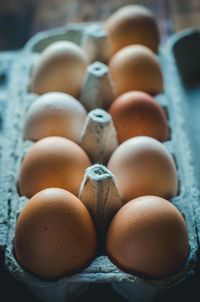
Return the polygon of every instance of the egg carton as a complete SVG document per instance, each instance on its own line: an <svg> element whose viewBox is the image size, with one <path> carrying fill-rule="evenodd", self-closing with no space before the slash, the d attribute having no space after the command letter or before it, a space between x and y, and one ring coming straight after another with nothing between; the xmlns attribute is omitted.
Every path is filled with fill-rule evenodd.
<svg viewBox="0 0 200 302"><path fill-rule="evenodd" d="M41 301L60 302L74 299L85 291L90 284L101 283L110 284L114 290L129 301L153 301L159 296L181 284L196 273L198 246L197 240L194 207L199 197L199 189L196 183L194 165L185 115L182 105L182 99L178 93L179 84L177 78L178 72L173 52L173 42L167 47L160 49L159 59L163 70L164 78L165 92L156 97L157 102L164 108L167 114L170 131L170 140L163 143L175 159L179 181L179 194L170 201L180 210L186 220L189 236L190 252L183 266L171 275L158 279L143 278L132 274L127 274L113 264L106 255L100 253L87 268L76 274L53 280L38 277L26 271L18 263L13 252L13 241L17 217L26 203L28 199L19 195L17 188L18 177L22 159L33 143L29 141L23 142L23 127L25 115L31 103L35 100L36 96L28 91L32 67L38 59L41 51L51 43L60 40L69 40L81 45L88 40L98 46L99 39L106 40L100 23L85 24L75 24L39 33L29 40L23 49L15 54L9 74L10 79L6 97L8 104L6 119L7 134L2 136L2 141L7 140L6 147L2 152L3 164L1 171L1 190L5 190L3 197L6 208L1 208L1 216L5 215L2 223L7 228L4 232L4 238L0 243L5 253L5 265L10 274L30 289ZM115 182L114 177L103 165L116 146L115 131L108 114L103 110L90 108L82 136L82 145L86 150L95 164L87 170L81 188L82 199L87 192L96 197L97 205L105 198L104 194L114 195L120 204L119 197ZM103 92L109 97L113 94L111 86L108 95L105 87L109 81L106 71L106 65L102 63L98 63L102 72L100 76L98 67L95 72L94 63L87 68L93 67L93 76L89 69L85 81L85 85L95 86L97 90L88 89L82 90L82 97L87 90L89 98L89 92L96 94L95 99L103 106L97 96ZM97 50L94 51L92 60L101 60L105 63L107 54L103 55L103 59ZM102 148L109 138L109 148ZM90 149L91 144L88 142L92 139L95 150ZM117 209L111 206L111 217ZM99 129L104 132L105 136L99 136ZM96 189L87 188L88 183L85 179L89 179L89 185ZM108 182L112 186L107 186Z"/></svg>
<svg viewBox="0 0 200 302"><path fill-rule="evenodd" d="M10 161L11 157L11 151L10 132L12 128L12 118L11 118L13 107L12 97L10 93L12 89L15 79L12 79L13 73L9 72L12 70L14 60L18 52L19 51L10 51L6 52L1 52L0 57L0 180L0 193L1 197L0 208L0 257L2 259L6 244L6 238L8 222L9 202L10 198L9 183L13 176L5 173L6 169L10 169L14 163Z"/></svg>
<svg viewBox="0 0 200 302"><path fill-rule="evenodd" d="M172 71L176 77L176 82L174 83L170 82L170 87L171 95L174 94L182 101L183 113L185 117L188 134L188 139L192 155L194 172L196 183L196 196L194 200L195 218L196 223L198 246L200 243L200 183L199 179L200 171L199 159L200 141L199 135L200 131L199 115L200 109L200 38L200 28L189 28L175 35L171 38L171 50L173 54L174 66L174 71ZM199 276L200 272L199 252L198 254L198 271L197 275Z"/></svg>

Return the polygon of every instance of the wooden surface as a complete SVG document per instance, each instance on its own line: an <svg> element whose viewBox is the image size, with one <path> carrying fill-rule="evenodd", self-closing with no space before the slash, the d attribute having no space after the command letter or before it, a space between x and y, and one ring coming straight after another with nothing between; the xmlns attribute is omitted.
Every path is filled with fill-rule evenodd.
<svg viewBox="0 0 200 302"><path fill-rule="evenodd" d="M144 5L152 9L159 25L163 44L167 40L168 36L174 31L176 32L187 27L198 26L200 27L200 0L140 0L136 1L132 0L0 0L0 50L18 49L22 47L27 40L33 35L38 32L50 28L62 26L67 23L100 20L104 20L116 9L123 5L136 3Z"/></svg>

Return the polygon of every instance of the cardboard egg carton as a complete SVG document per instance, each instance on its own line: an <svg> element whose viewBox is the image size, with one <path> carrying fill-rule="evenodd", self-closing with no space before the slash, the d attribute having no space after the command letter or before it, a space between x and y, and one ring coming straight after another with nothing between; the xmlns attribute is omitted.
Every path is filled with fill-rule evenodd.
<svg viewBox="0 0 200 302"><path fill-rule="evenodd" d="M189 235L190 252L185 263L180 269L169 276L158 279L143 278L132 274L127 274L114 265L104 253L99 253L90 265L79 273L53 280L38 277L24 270L18 263L14 255L13 242L17 217L28 200L26 197L19 195L17 188L18 177L22 159L34 142L23 140L23 126L26 113L31 103L36 99L36 95L29 93L28 88L33 64L38 61L39 54L45 47L55 41L62 40L70 40L87 48L87 41L95 45L100 45L106 41L100 23L90 24L85 23L80 25L74 24L40 33L35 36L27 43L23 49L15 54L9 74L9 89L6 96L8 103L7 113L5 123L7 128L6 135L2 135L2 141L7 140L6 148L2 151L2 161L4 165L1 170L1 191L4 190L3 200L5 204L5 209L0 207L1 217L5 216L0 224L4 225L4 238L0 243L5 252L5 265L10 274L29 288L41 301L60 302L74 299L86 291L89 285L95 283L108 283L112 285L113 289L129 301L153 301L156 297L183 282L195 273L196 268L198 247L197 242L194 208L199 193L195 178L195 174L185 118L182 106L182 99L172 88L177 78L177 71L172 51L172 45L160 50L159 59L163 70L165 89L164 94L158 95L156 99L167 113L169 126L171 131L170 140L163 143L175 159L179 181L179 194L170 201L178 208L185 218ZM104 109L93 109L97 107L107 107L112 94L112 87L109 81L109 75L106 65L102 63L92 63L87 70L85 81L81 95L82 101L86 100L87 91L88 98L95 99L97 103L90 109L83 129L81 146L85 149L94 164L86 170L80 191L80 197L83 201L91 199L95 201L95 207L89 209L95 215L100 229L108 222L120 206L120 199L114 177L111 172L106 169L104 165L113 151L117 146L116 133L109 115ZM103 60L96 49L91 55L92 60L102 60L105 64L107 54L103 54ZM96 91L88 88L88 87L96 87ZM108 207L105 212L109 215L105 215L104 207ZM101 206L105 200L106 206ZM99 44L99 39L104 41Z"/></svg>
<svg viewBox="0 0 200 302"><path fill-rule="evenodd" d="M13 77L14 73L10 72L13 66L13 63L18 51L10 51L6 52L1 52L0 57L0 180L0 193L1 197L0 206L0 258L4 257L4 253L6 244L7 228L9 222L7 218L8 217L10 197L9 184L13 177L12 173L4 173L7 169L11 171L13 163L11 153L12 153L10 145L11 147L10 135L12 131L12 127L10 127L12 122L12 110L13 106L12 97L12 88L15 80Z"/></svg>
<svg viewBox="0 0 200 302"><path fill-rule="evenodd" d="M171 61L173 61L171 65L172 67L170 71L174 74L174 81L170 78L168 79L169 89L171 96L176 95L176 99L179 99L179 103L182 103L183 113L184 114L187 131L188 143L189 141L194 176L195 188L188 188L195 196L193 200L193 205L197 239L198 245L200 245L200 183L199 179L200 171L199 158L200 144L200 140L199 136L200 130L199 114L200 110L200 37L200 27L186 29L175 35L173 35L170 41ZM199 252L198 250L196 275L199 285L200 263Z"/></svg>

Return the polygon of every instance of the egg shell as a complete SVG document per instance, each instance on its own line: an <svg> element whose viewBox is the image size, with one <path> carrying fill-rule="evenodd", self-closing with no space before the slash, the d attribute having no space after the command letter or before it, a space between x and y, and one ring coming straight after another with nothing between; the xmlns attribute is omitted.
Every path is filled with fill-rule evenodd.
<svg viewBox="0 0 200 302"><path fill-rule="evenodd" d="M18 184L21 195L25 195L27 197L31 197L35 194L43 189L51 187L56 187L65 189L71 192L78 197L80 186L84 176L85 170L91 163L86 153L80 146L68 139L60 137L48 137L40 140L34 144L26 154L22 162Z"/></svg>
<svg viewBox="0 0 200 302"><path fill-rule="evenodd" d="M109 109L109 113L111 116L116 130L119 143L121 143L126 140L132 137L139 136L149 136L154 138L162 142L168 140L169 136L169 129L165 113L162 107L157 103L155 99L146 93L139 91L131 91L121 95L114 101Z"/></svg>
<svg viewBox="0 0 200 302"><path fill-rule="evenodd" d="M115 150L111 156L107 165L108 169L114 174L122 201L124 204L134 198L146 195L154 195L169 199L177 195L178 191L178 180L175 163L171 155L164 145L157 140L153 138L145 136L139 136L125 141Z"/></svg>
<svg viewBox="0 0 200 302"><path fill-rule="evenodd" d="M14 246L16 257L22 266L35 274L46 277L59 277L82 269L88 265L93 260L96 255L96 231L91 217L87 209L78 198L69 192L62 189L54 188L50 188L41 191L32 197L24 207L18 218L15 231Z"/></svg>
<svg viewBox="0 0 200 302"><path fill-rule="evenodd" d="M143 6L137 5L128 5L118 9L105 21L105 28L107 32L112 51L112 53L115 53L122 48L129 45L135 44L139 44L147 46L155 52L158 53L160 37L159 36L159 30L155 19L151 10Z"/></svg>
<svg viewBox="0 0 200 302"><path fill-rule="evenodd" d="M36 141L42 138L50 136L60 136L68 138L77 143L80 143L80 139L82 130L87 114L86 110L83 106L78 100L71 96L67 94L60 92L50 92L40 96L33 102L28 111L26 117L24 128L24 139L29 140Z"/></svg>
<svg viewBox="0 0 200 302"><path fill-rule="evenodd" d="M148 93L152 95L155 95L163 92L164 89L163 84L163 79L161 67L159 62L155 54L148 48L144 46L140 45L131 45L123 48L113 55L109 63L109 67L111 78L113 82L116 95L118 96L126 92L134 90L140 90Z"/></svg>
<svg viewBox="0 0 200 302"><path fill-rule="evenodd" d="M184 218L175 206L168 201L162 198L154 196L144 196L130 201L121 208L114 217L108 229L106 245L107 253L113 262L126 271L148 277L159 277L167 275L174 272L183 265L187 257L189 250L188 236L186 224Z"/></svg>
<svg viewBox="0 0 200 302"><path fill-rule="evenodd" d="M30 85L30 91L36 94L41 94L52 91L59 91L67 93L75 97L79 95L82 85L85 73L86 68L88 63L88 59L83 51L79 46L72 42L68 41L58 41L51 44L43 51L39 60L33 70Z"/></svg>

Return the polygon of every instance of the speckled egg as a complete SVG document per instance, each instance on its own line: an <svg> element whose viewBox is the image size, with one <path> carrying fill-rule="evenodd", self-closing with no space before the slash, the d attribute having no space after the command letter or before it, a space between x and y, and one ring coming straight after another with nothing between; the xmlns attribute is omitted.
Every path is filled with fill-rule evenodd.
<svg viewBox="0 0 200 302"><path fill-rule="evenodd" d="M167 200L156 196L143 196L130 201L119 210L112 220L107 233L106 248L107 254L112 261L123 270L127 272L136 274L144 277L157 278L163 277L176 271L184 264L189 252L189 247L187 227L184 219L182 215L174 205Z"/></svg>
<svg viewBox="0 0 200 302"><path fill-rule="evenodd" d="M15 255L20 265L32 273L45 277L59 277L65 274L71 274L80 270L89 265L96 255L96 231L91 217L88 211L81 201L74 195L62 189L54 188L50 188L41 191L32 197L27 203L18 217L15 231L14 244Z"/></svg>

